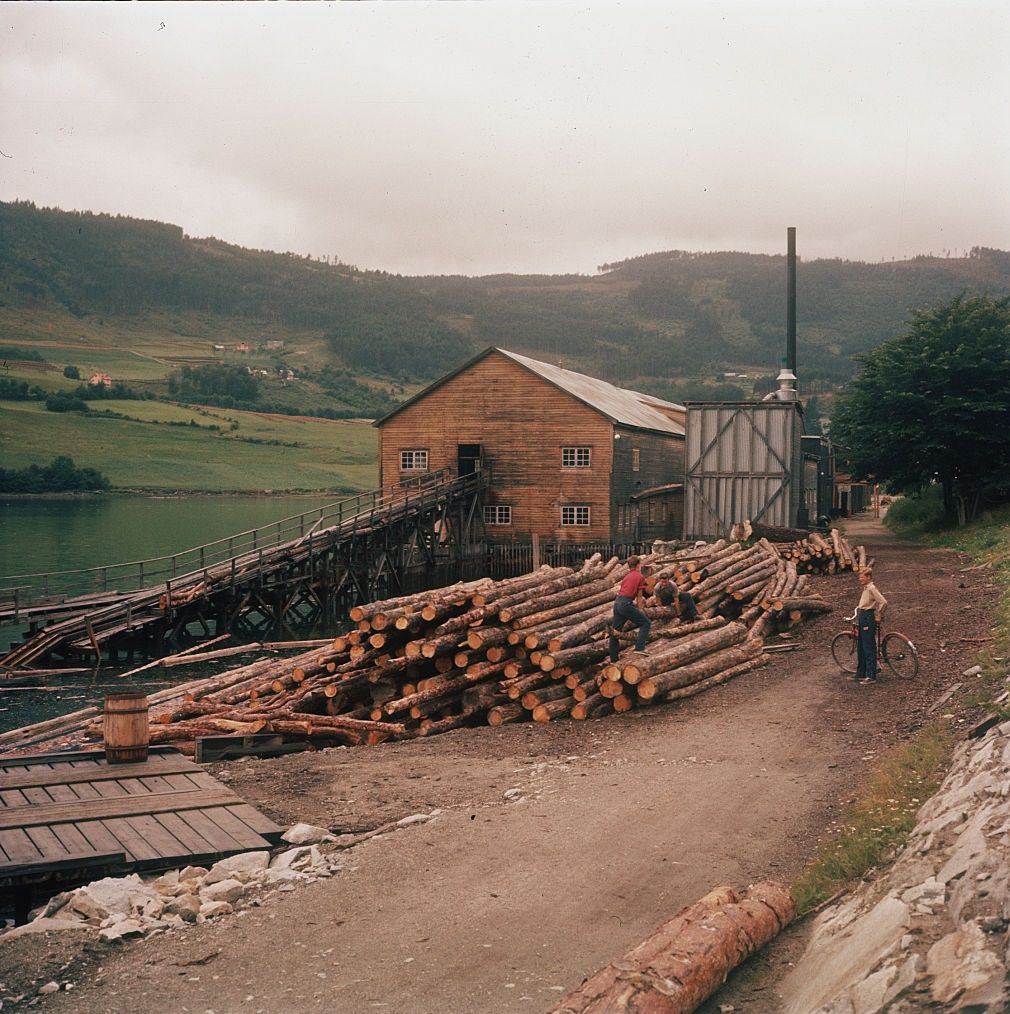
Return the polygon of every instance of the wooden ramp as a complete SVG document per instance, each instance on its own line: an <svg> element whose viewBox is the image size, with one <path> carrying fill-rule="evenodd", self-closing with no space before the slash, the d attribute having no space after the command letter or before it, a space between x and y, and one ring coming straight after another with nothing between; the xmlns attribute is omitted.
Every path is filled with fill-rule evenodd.
<svg viewBox="0 0 1010 1014"><path fill-rule="evenodd" d="M230 854L269 848L280 839L283 830L190 760L170 747L155 747L145 763L108 765L102 750L0 758L0 886L14 889L23 911L32 884L83 881L95 876L211 863Z"/></svg>

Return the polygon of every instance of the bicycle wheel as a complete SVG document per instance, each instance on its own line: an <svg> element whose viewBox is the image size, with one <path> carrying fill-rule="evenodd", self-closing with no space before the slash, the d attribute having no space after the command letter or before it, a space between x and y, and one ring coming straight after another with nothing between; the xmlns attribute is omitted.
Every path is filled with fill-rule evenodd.
<svg viewBox="0 0 1010 1014"><path fill-rule="evenodd" d="M836 663L843 672L854 674L857 670L857 640L854 634L848 631L844 631L837 634L831 642L831 652Z"/></svg>
<svg viewBox="0 0 1010 1014"><path fill-rule="evenodd" d="M919 668L919 659L913 643L901 633L891 632L884 637L881 650L882 657L887 666L898 678L911 679L917 676Z"/></svg>

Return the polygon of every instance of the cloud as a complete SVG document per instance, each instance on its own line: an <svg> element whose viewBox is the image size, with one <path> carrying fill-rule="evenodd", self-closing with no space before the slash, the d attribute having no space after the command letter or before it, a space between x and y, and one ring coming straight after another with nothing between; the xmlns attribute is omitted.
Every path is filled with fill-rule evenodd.
<svg viewBox="0 0 1010 1014"><path fill-rule="evenodd" d="M1010 15L1001 8L968 4L799 6L794 4L552 5L422 3L346 5L7 5L6 57L0 64L0 146L6 153L0 196L170 220L191 232L255 246L341 256L352 263L406 273L591 270L602 261L662 248L781 250L785 225L798 225L803 255L876 258L1005 241L1010 215L1004 182L1010 172L1010 136L1004 128L1010 94Z"/></svg>

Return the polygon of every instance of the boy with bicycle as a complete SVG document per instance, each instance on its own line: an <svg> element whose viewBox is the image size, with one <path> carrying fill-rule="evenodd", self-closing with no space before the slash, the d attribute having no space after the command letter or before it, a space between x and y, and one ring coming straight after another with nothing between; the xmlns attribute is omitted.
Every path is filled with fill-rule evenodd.
<svg viewBox="0 0 1010 1014"><path fill-rule="evenodd" d="M857 635L857 664L856 679L863 684L875 684L877 680L877 644L878 628L882 620L888 604L873 582L871 569L863 569L859 575L862 592L856 609Z"/></svg>

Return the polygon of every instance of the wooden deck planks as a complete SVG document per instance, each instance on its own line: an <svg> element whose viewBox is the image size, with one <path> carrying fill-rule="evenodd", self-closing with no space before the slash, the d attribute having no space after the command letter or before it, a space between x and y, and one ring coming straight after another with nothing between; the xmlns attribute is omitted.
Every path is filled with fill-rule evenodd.
<svg viewBox="0 0 1010 1014"><path fill-rule="evenodd" d="M118 869L167 867L197 861L206 862L241 851L269 848L279 837L281 829L198 766L173 750L155 749L146 764L107 765L101 752L78 752L0 761L0 876L18 876L17 870L45 873L48 863L54 872L66 868L71 859L99 869L101 857L117 857Z"/></svg>

